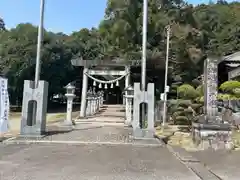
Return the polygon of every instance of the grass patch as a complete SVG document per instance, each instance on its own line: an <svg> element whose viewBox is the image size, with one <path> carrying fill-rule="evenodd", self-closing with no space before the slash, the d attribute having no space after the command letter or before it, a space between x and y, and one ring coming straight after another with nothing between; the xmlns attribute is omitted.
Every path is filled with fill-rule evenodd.
<svg viewBox="0 0 240 180"><path fill-rule="evenodd" d="M169 138L168 144L174 146L179 146L183 148L188 151L197 151L198 149L194 143L193 144L191 133L187 132L189 133L183 132L175 132L174 135Z"/></svg>
<svg viewBox="0 0 240 180"><path fill-rule="evenodd" d="M59 114L53 115L49 114L51 115L47 115L47 120L48 122L55 121L62 119L64 119L66 115L67 114Z"/></svg>
<svg viewBox="0 0 240 180"><path fill-rule="evenodd" d="M240 130L233 130L232 133L232 139L234 146L236 149L240 149Z"/></svg>
<svg viewBox="0 0 240 180"><path fill-rule="evenodd" d="M47 114L47 122L52 122L62 120L64 120L66 116L66 113L56 113L52 114L51 113ZM9 119L12 120L19 120L20 122L21 118L21 113L19 112L11 112L9 115ZM77 118L79 115L79 111L75 112L73 112L72 115L73 118Z"/></svg>
<svg viewBox="0 0 240 180"><path fill-rule="evenodd" d="M182 125L168 125L164 127L157 127L156 134L157 135L165 141L165 143L166 143L172 146L178 146L188 151L196 151L198 150L194 144L192 140L191 133L185 129L188 129L188 126Z"/></svg>
<svg viewBox="0 0 240 180"><path fill-rule="evenodd" d="M9 117L18 118L22 117L21 116L21 112L10 112L9 115Z"/></svg>

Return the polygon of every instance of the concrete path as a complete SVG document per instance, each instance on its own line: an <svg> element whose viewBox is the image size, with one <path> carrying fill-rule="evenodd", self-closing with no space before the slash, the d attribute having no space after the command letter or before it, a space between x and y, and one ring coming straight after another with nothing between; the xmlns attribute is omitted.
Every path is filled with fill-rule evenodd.
<svg viewBox="0 0 240 180"><path fill-rule="evenodd" d="M40 180L44 179L53 180L145 180L199 180L200 178L175 157L162 142L156 139L146 140L134 140L131 135L131 128L124 127L123 120L123 112L119 112L117 107L108 106L105 110L102 116L82 120L78 120L74 131L66 133L58 131L42 139L24 139L18 138L14 140L10 140L0 145L0 180Z"/></svg>
<svg viewBox="0 0 240 180"><path fill-rule="evenodd" d="M230 180L239 180L240 178L240 173L239 169L240 165L240 151L225 151L221 150L215 151L211 150L207 150L207 151L194 152L190 153L196 158L203 164L211 171L219 177L219 179Z"/></svg>
<svg viewBox="0 0 240 180"><path fill-rule="evenodd" d="M129 145L124 146L118 145L69 145L61 144L47 145L37 144L21 146L14 144L16 145L2 145L0 148L2 150L0 163L1 175L0 180L40 180L44 179L53 180L130 180L197 180L198 178L172 155L165 147L140 147Z"/></svg>
<svg viewBox="0 0 240 180"><path fill-rule="evenodd" d="M86 119L81 119L75 121L79 123L84 122L89 122L112 123L119 123L123 125L124 123L124 106L122 105L106 105L102 107L99 113L98 113L93 116L89 117Z"/></svg>

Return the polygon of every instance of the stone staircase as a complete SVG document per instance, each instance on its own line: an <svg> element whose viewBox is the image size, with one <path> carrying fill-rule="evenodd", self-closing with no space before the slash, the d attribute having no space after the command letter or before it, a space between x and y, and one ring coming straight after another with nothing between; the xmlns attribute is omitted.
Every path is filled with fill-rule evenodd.
<svg viewBox="0 0 240 180"><path fill-rule="evenodd" d="M106 124L110 125L113 124L124 125L125 116L125 112L124 107L123 105L103 105L105 106L101 107L99 112L92 116L82 119L77 119L75 120L76 124L87 123L98 123L108 125Z"/></svg>

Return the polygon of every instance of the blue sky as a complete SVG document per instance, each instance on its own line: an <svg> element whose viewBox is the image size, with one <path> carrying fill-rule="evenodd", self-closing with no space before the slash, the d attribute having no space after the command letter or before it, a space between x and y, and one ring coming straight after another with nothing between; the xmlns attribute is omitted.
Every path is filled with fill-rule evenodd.
<svg viewBox="0 0 240 180"><path fill-rule="evenodd" d="M46 0L45 13L45 20L44 25L46 29L55 32L63 32L68 34L73 31L77 31L84 27L86 28L97 27L99 23L103 18L107 0ZM40 0L0 0L0 15L4 20L7 28L14 28L17 24L29 22L35 25L37 25L39 21L39 12ZM190 0L187 2L196 4L201 3L208 3L210 0Z"/></svg>

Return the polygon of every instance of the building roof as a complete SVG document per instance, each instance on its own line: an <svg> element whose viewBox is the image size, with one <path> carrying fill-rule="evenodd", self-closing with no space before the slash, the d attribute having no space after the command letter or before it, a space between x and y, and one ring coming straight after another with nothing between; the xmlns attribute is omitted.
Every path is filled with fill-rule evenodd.
<svg viewBox="0 0 240 180"><path fill-rule="evenodd" d="M232 68L238 68L236 67L240 66L240 51L236 52L227 56L224 56L221 60L222 63L223 61L227 64L226 65Z"/></svg>
<svg viewBox="0 0 240 180"><path fill-rule="evenodd" d="M236 52L227 56L224 56L223 59L225 61L235 61L240 62L240 51L239 51L237 52Z"/></svg>

